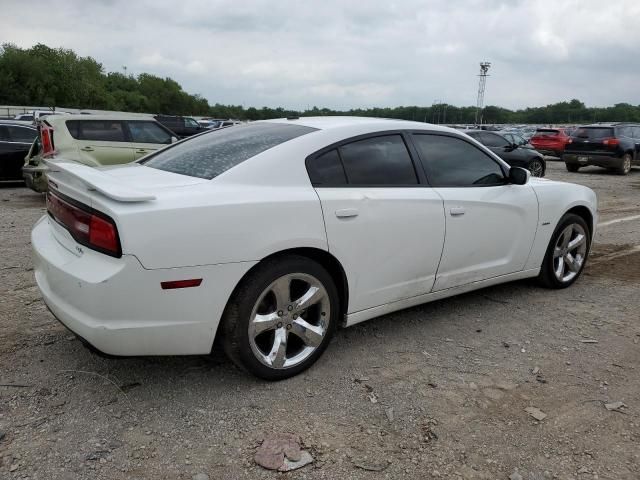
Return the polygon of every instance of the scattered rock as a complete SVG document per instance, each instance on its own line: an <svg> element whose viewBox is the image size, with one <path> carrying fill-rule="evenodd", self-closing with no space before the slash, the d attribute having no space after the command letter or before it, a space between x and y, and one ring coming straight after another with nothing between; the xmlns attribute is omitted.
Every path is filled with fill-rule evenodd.
<svg viewBox="0 0 640 480"><path fill-rule="evenodd" d="M371 463L360 461L352 461L353 465L358 468L368 471L373 471L378 472L382 471L387 468L389 464L388 462L382 463Z"/></svg>
<svg viewBox="0 0 640 480"><path fill-rule="evenodd" d="M618 402L613 402L604 404L605 408L609 411L615 411L622 412L622 409L628 407L621 401L616 401Z"/></svg>
<svg viewBox="0 0 640 480"><path fill-rule="evenodd" d="M9 469L10 472L16 472L14 471L18 470L19 466L17 463L12 465L11 465Z"/></svg>
<svg viewBox="0 0 640 480"><path fill-rule="evenodd" d="M510 348L510 344L505 341L503 341L502 344L504 348Z"/></svg>
<svg viewBox="0 0 640 480"><path fill-rule="evenodd" d="M546 379L541 375L537 375L536 377L536 381L538 381L540 383L547 383Z"/></svg>
<svg viewBox="0 0 640 480"><path fill-rule="evenodd" d="M525 413L526 412L535 419L539 421L540 421L544 420L547 416L547 414L546 414L539 409L535 407L528 407L526 408L525 409Z"/></svg>
<svg viewBox="0 0 640 480"><path fill-rule="evenodd" d="M469 383L469 388L472 390L478 390L478 387L476 383L472 382Z"/></svg>
<svg viewBox="0 0 640 480"><path fill-rule="evenodd" d="M203 473L199 473L197 474L192 476L192 480L209 480L209 476L207 474Z"/></svg>
<svg viewBox="0 0 640 480"><path fill-rule="evenodd" d="M287 433L278 433L265 438L262 444L257 450L254 459L257 464L267 469L282 471L288 471L297 469L313 462L313 458L307 451L301 450L299 436Z"/></svg>
<svg viewBox="0 0 640 480"><path fill-rule="evenodd" d="M370 393L369 391L368 397L372 404L373 403L377 403L378 401L377 395L372 391Z"/></svg>
<svg viewBox="0 0 640 480"><path fill-rule="evenodd" d="M583 466L576 472L579 474L584 474L589 473L589 471L587 467Z"/></svg>
<svg viewBox="0 0 640 480"><path fill-rule="evenodd" d="M509 477L510 480L523 480L523 479L522 475L519 474L517 470L513 472Z"/></svg>
<svg viewBox="0 0 640 480"><path fill-rule="evenodd" d="M385 409L385 413L389 422L393 422L394 420L394 410L392 407Z"/></svg>
<svg viewBox="0 0 640 480"><path fill-rule="evenodd" d="M540 368L536 366L536 367L533 368L531 372L532 372L533 375L538 375L539 371L540 373Z"/></svg>

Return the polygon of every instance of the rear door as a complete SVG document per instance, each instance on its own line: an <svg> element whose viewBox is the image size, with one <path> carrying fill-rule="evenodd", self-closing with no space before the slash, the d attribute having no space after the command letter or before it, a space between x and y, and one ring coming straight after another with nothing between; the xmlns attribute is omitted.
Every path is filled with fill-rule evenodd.
<svg viewBox="0 0 640 480"><path fill-rule="evenodd" d="M124 121L116 119L109 120L67 120L66 124L70 134L75 140L83 163L92 166L120 164L131 162L135 159L133 148L127 137Z"/></svg>
<svg viewBox="0 0 640 480"><path fill-rule="evenodd" d="M0 125L0 178L5 179L22 179L22 174L21 169L24 163L24 160L37 134L37 129L29 127L14 125Z"/></svg>
<svg viewBox="0 0 640 480"><path fill-rule="evenodd" d="M131 146L133 151L134 159L138 159L171 143L172 132L164 128L156 122L151 120L128 120L126 123L131 141Z"/></svg>
<svg viewBox="0 0 640 480"><path fill-rule="evenodd" d="M433 189L421 182L403 135L399 133L387 133L346 142L337 147L308 158L307 165L311 180L321 201L330 251L342 262L347 273L350 291L349 314L358 311L430 292L433 286L444 239L444 216L442 199Z"/></svg>
<svg viewBox="0 0 640 480"><path fill-rule="evenodd" d="M446 235L444 248L433 291L442 290L520 271L524 268L530 252L536 232L538 219L538 204L536 196L531 185L513 185L506 182L506 172L498 162L475 145L458 136L415 133L412 137L433 189L443 198L446 222Z"/></svg>

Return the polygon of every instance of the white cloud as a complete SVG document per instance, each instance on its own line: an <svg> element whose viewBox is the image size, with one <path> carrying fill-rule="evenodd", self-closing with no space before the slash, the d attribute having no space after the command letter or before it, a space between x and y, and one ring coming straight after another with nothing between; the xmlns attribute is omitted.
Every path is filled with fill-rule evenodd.
<svg viewBox="0 0 640 480"><path fill-rule="evenodd" d="M428 105L436 99L458 105L474 105L479 61L489 59L493 64L487 86L486 103L512 107L544 104L576 97L594 106L621 102L640 103L640 90L636 86L640 70L635 49L640 43L640 1L618 0L603 5L601 0L409 0L398 2L391 0L302 2L295 0L195 0L179 2L164 0L36 1L4 0L0 28L0 40L28 47L38 42L73 49L81 55L92 55L109 70L151 73L176 79L188 92L201 94L212 103L239 103L249 106L281 106L298 109L311 105L345 108L365 106Z"/></svg>

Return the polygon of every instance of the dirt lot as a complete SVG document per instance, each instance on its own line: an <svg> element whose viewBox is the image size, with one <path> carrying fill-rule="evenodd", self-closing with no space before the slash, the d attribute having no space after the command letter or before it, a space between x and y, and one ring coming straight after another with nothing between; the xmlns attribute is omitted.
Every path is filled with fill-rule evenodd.
<svg viewBox="0 0 640 480"><path fill-rule="evenodd" d="M599 230L589 266L577 284L565 291L543 290L530 281L508 284L399 312L339 332L322 359L304 375L278 383L264 383L236 370L224 357L105 359L92 354L48 313L35 288L29 252L29 229L43 212L43 197L18 186L4 186L0 196L0 479L190 479L201 472L212 478L395 478L508 479L517 470L523 479L640 479L640 249L630 253L640 242L640 218L608 224ZM595 189L600 201L601 223L640 214L640 169L623 178L592 167L573 175L565 172L563 164L549 163L548 177L585 184ZM252 457L263 436L276 432L297 433L316 461L293 473L279 474L256 467ZM524 410L537 407L548 416L539 422ZM619 411L608 411L604 404L620 401L627 405Z"/></svg>

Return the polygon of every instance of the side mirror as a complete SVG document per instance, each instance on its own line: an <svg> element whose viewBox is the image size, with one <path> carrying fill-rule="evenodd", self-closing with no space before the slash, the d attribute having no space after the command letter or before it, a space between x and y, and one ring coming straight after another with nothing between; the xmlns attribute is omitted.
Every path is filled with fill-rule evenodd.
<svg viewBox="0 0 640 480"><path fill-rule="evenodd" d="M518 148L518 146L516 143L512 143L509 145L504 147L506 152L510 152Z"/></svg>
<svg viewBox="0 0 640 480"><path fill-rule="evenodd" d="M174 136L171 137L171 142L172 144L178 142L178 138Z"/></svg>
<svg viewBox="0 0 640 480"><path fill-rule="evenodd" d="M530 178L530 174L529 170L519 167L511 167L509 171L508 178L510 184L523 185L527 184Z"/></svg>

